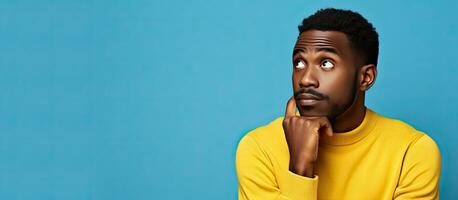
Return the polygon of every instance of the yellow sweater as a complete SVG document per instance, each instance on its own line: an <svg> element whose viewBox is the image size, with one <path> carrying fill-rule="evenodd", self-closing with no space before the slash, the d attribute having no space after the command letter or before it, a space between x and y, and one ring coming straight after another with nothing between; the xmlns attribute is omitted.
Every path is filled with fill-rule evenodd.
<svg viewBox="0 0 458 200"><path fill-rule="evenodd" d="M337 133L331 138L320 138L319 154L316 165L317 171L314 178L304 177L289 171L289 153L282 126L283 117L279 117L267 125L254 129L244 136L239 143L236 155L236 168L239 184L238 192L240 200L272 200L276 199L307 200L317 199L356 200L389 199L439 199L438 187L441 170L441 156L437 145L428 135L415 129L401 121L384 117L367 108L363 122L358 127L351 131L343 133Z"/></svg>

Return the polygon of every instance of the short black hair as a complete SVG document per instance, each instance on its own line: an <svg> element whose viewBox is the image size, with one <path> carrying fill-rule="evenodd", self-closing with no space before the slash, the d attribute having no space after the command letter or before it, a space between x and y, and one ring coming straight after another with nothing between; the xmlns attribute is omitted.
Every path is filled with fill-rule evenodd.
<svg viewBox="0 0 458 200"><path fill-rule="evenodd" d="M361 54L363 59L364 65L369 64L373 64L377 66L379 47L378 34L372 24L359 13L349 10L331 8L321 9L312 15L302 20L302 24L298 26L299 31L299 35L304 32L309 30L332 31L336 31L345 33L353 48L355 50Z"/></svg>

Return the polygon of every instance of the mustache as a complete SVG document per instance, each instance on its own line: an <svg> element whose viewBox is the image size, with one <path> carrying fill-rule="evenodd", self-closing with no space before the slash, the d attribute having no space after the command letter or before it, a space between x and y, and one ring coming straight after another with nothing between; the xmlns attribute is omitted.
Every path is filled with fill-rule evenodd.
<svg viewBox="0 0 458 200"><path fill-rule="evenodd" d="M294 91L294 96L296 100L298 98L296 97L302 93L306 93L311 94L316 96L321 100L328 100L329 98L330 97L326 95L315 90L308 88L298 88L300 89L295 92Z"/></svg>

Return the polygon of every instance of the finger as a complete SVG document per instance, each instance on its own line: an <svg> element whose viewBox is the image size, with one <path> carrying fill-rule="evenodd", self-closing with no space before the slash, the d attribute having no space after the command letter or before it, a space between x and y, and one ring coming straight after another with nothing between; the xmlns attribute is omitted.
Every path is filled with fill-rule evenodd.
<svg viewBox="0 0 458 200"><path fill-rule="evenodd" d="M320 120L320 131L325 134L329 136L333 136L333 131L332 126L328 119L326 118L322 118L322 120Z"/></svg>
<svg viewBox="0 0 458 200"><path fill-rule="evenodd" d="M287 105L285 113L285 118L288 118L296 116L296 105L294 97L291 97L288 102Z"/></svg>

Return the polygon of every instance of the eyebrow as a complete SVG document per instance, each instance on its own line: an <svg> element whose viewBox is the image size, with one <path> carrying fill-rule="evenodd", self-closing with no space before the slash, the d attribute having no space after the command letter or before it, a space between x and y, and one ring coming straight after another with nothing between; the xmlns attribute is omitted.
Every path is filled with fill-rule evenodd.
<svg viewBox="0 0 458 200"><path fill-rule="evenodd" d="M340 55L338 51L337 50L337 49L330 47L320 47L316 49L316 52L324 52L331 53L336 55ZM297 48L293 50L293 56L297 54L297 53L304 52L304 53L307 51L301 48Z"/></svg>

